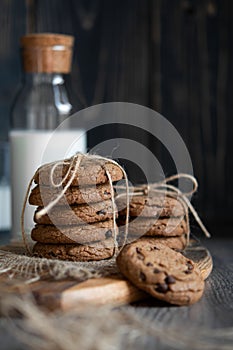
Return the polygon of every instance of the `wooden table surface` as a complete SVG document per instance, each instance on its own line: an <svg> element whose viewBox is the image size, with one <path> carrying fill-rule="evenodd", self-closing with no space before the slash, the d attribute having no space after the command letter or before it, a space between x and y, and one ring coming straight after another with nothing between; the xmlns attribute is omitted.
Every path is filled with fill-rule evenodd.
<svg viewBox="0 0 233 350"><path fill-rule="evenodd" d="M206 282L205 294L199 302L189 307L162 306L152 301L149 306L145 301L132 306L125 306L121 308L133 308L136 313L140 318L141 322L152 325L152 328L157 325L164 330L176 329L178 334L183 343L182 348L191 349L217 349L221 350L221 346L213 344L213 337L221 329L232 327L232 332L231 339L233 339L233 239L217 239L213 238L210 240L202 239L202 244L208 248L213 257L214 267L211 275ZM0 318L0 350L23 349L27 348L17 340L9 327L6 328L6 319ZM178 344L168 344L162 340L153 336L153 328L151 335L140 339L136 339L131 349L176 349L180 348ZM121 347L120 342L116 345L115 349L125 349L128 343L129 335L122 335ZM210 336L205 335L200 339L200 334L206 330L211 331ZM0 243L3 244L7 241L0 236ZM233 349L233 343L226 349ZM224 337L221 343L226 345ZM200 346L200 341L204 341L203 346Z"/></svg>

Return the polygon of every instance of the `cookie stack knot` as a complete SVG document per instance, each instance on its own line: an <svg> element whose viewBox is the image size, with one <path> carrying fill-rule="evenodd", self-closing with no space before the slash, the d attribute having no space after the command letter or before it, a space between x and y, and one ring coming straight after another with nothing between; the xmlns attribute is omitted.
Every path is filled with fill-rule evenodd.
<svg viewBox="0 0 233 350"><path fill-rule="evenodd" d="M81 261L92 261L105 259L113 256L116 246L116 238L118 231L116 224L117 212L114 199L113 183L120 180L124 177L124 171L116 162L100 157L80 154L76 156L66 160L43 165L37 171L34 176L34 180L35 186L32 190L29 197L29 204L37 206L34 217L35 225L31 232L31 237L36 243L33 248L33 253L38 256L48 258L55 258L64 260Z"/></svg>

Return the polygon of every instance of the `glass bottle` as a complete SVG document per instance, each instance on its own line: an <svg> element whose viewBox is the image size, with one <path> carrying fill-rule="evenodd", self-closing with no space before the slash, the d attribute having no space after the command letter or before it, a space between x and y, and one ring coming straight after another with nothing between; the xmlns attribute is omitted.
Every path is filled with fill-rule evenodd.
<svg viewBox="0 0 233 350"><path fill-rule="evenodd" d="M22 88L17 95L12 109L11 118L10 144L11 150L11 181L12 203L12 235L13 239L17 239L21 232L20 220L23 202L28 184L34 173L41 164L61 159L70 156L69 149L72 144L72 152L86 152L86 136L83 129L68 128L70 123L66 122L66 127L58 132L54 132L59 125L70 116L74 109L71 104L66 87L64 74L70 74L73 42L73 37L66 35L44 33L27 35L21 38L21 45L24 75ZM27 231L30 231L33 225L33 214L35 207L27 208L25 216L25 227ZM47 147L48 144L53 146Z"/></svg>

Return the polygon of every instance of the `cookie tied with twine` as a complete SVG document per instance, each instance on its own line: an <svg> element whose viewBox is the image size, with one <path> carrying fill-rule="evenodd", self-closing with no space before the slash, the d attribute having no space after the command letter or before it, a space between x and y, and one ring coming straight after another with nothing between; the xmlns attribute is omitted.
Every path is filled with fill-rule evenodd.
<svg viewBox="0 0 233 350"><path fill-rule="evenodd" d="M133 202L135 198L143 196L144 198L152 198L159 197L163 196L163 199L169 198L173 198L180 204L183 209L187 235L188 235L187 244L189 243L190 231L189 216L189 212L192 214L196 222L199 226L206 237L210 237L210 234L204 225L199 216L197 212L191 203L188 197L195 193L198 188L198 184L196 179L193 175L182 173L181 173L168 177L161 181L154 183L133 187L129 187L129 191L126 196L130 196L133 209L136 209L136 204ZM185 179L192 182L193 188L187 192L183 192L177 187L169 183L180 179ZM123 190L123 193L119 194L116 198L116 200L124 198L126 194L124 186L116 186L117 191ZM130 209L126 204L127 211L130 215ZM125 218L128 218L127 213ZM146 199L145 202L148 200Z"/></svg>
<svg viewBox="0 0 233 350"><path fill-rule="evenodd" d="M23 207L21 222L23 240L28 253L32 253L28 244L24 227L24 213L30 189L33 181L38 184L49 186L55 189L59 189L58 195L43 207L38 209L35 214L35 221L37 222L44 216L50 213L64 196L67 190L73 185L78 186L82 189L82 186L101 184L107 182L110 186L111 202L111 208L114 238L113 256L117 254L118 249L117 234L118 231L116 222L117 214L117 209L115 204L113 182L119 180L123 177L125 178L126 186L128 189L128 179L125 171L118 163L113 160L95 155L83 154L79 153L69 159L67 159L43 165L37 170L30 182L27 191ZM84 207L88 210L88 201ZM127 224L126 226L126 237L127 235ZM76 207L78 213L79 206ZM127 206L129 208L129 202Z"/></svg>

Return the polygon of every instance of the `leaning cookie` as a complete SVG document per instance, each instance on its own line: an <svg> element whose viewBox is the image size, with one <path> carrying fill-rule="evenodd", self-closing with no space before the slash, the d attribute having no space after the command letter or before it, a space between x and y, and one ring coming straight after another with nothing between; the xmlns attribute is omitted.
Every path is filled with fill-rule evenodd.
<svg viewBox="0 0 233 350"><path fill-rule="evenodd" d="M123 178L123 172L119 166L103 159L91 159L84 157L81 161L76 174L74 177L75 166L72 164L70 159L62 161L56 163L46 164L40 167L36 172L34 179L35 183L42 185L52 186L52 183L59 184L62 180L64 185L73 177L71 184L71 186L94 185L102 184L110 181L109 180L107 175L107 171L109 172L112 182L118 181Z"/></svg>
<svg viewBox="0 0 233 350"><path fill-rule="evenodd" d="M143 240L125 246L118 256L117 259L117 264L123 275L139 288L147 292L156 298L172 304L181 305L188 305L194 303L200 299L204 290L204 282L199 270L191 260L184 257L181 253L177 252L163 244Z"/></svg>
<svg viewBox="0 0 233 350"><path fill-rule="evenodd" d="M81 204L98 202L110 199L111 195L110 183L105 184L96 186L82 187L80 188L76 186L70 187L67 189L65 193L60 199L57 203L57 205L62 205L67 204L71 205L76 204ZM44 206L56 199L63 189L62 187L55 187L41 186L37 185L37 186L33 188L29 197L29 204L39 206Z"/></svg>
<svg viewBox="0 0 233 350"><path fill-rule="evenodd" d="M161 195L159 194L153 196L139 195L133 195L130 201L129 210L129 215L133 217L141 216L142 217L177 217L184 216L185 212L183 205L175 198ZM116 203L119 210L119 215L126 215L126 200L124 196L116 198Z"/></svg>
<svg viewBox="0 0 233 350"><path fill-rule="evenodd" d="M31 234L31 238L35 241L42 243L55 244L68 244L72 243L85 244L98 241L102 241L106 239L113 238L114 234L118 235L118 229L116 226L116 231L114 231L114 227L113 220L107 220L107 221L90 224L84 225L61 226L57 227L52 225L37 225L32 229Z"/></svg>
<svg viewBox="0 0 233 350"><path fill-rule="evenodd" d="M170 248L173 249L181 251L185 249L187 245L187 236L185 235L174 237L163 237L159 236L155 237L145 236L138 239L136 238L138 237L129 234L127 241L128 243L143 242L147 244L148 243L152 244L161 243ZM123 236L121 234L120 239L119 246L121 246L121 244L124 240Z"/></svg>
<svg viewBox="0 0 233 350"><path fill-rule="evenodd" d="M134 220L130 221L128 228L131 234L139 237L144 236L161 236L166 237L177 236L181 236L188 233L188 230L186 222L182 217L158 218L156 219L139 217ZM125 225L125 219L119 216L118 221L119 226Z"/></svg>
<svg viewBox="0 0 233 350"><path fill-rule="evenodd" d="M96 261L111 258L114 253L114 244L112 238L103 242L99 242L92 244L85 245L77 244L50 244L36 243L33 248L33 253L34 255L42 258L53 259L65 260L76 261Z"/></svg>
<svg viewBox="0 0 233 350"><path fill-rule="evenodd" d="M50 224L57 225L79 225L89 223L91 223L108 220L113 218L113 209L111 199L106 201L98 202L98 203L75 205L69 207L67 206L56 206L50 210L49 214L46 214L40 217L36 214L43 208L38 207L35 213L34 217L34 221L39 224L52 225Z"/></svg>

